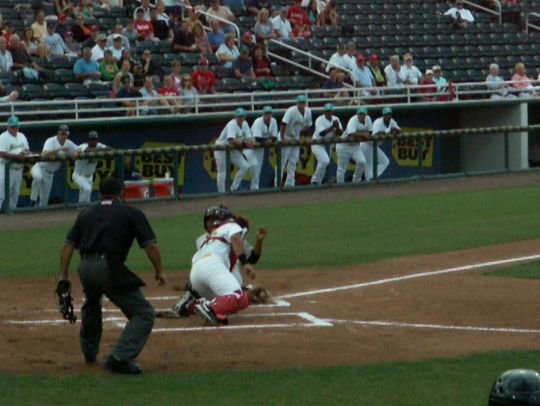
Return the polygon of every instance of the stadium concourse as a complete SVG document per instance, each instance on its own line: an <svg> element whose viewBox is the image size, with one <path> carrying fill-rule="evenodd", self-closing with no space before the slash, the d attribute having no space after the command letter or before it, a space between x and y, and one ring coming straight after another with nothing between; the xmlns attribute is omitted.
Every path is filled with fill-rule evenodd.
<svg viewBox="0 0 540 406"><path fill-rule="evenodd" d="M511 86L526 87L537 79L539 32L522 32L526 12L538 10L538 1L521 2L504 1L500 11L493 11L499 2L481 1L460 5L437 1L314 0L310 1L225 0L223 6L216 0L211 2L170 0L159 1L105 0L91 2L87 0L24 1L0 0L1 24L4 40L0 40L0 78L6 95L16 91L22 100L71 99L145 97L161 97L160 101L152 100L149 104L167 104L164 114L190 112L196 98L204 94L252 91L326 88L330 90L346 86L348 81L366 87L362 74L355 73L355 80L346 77L344 82L326 79L326 63L308 61L311 55L331 60L347 72L361 65L355 60L360 55L375 74L376 86L425 84L427 89L435 88L440 95L432 99L446 100L452 97L452 87L443 86L444 82L483 82L489 74L489 64L498 64L500 79L521 81ZM455 21L456 12L468 8L474 21ZM401 64L405 54L411 54L413 62L420 72ZM400 60L393 62L396 76L390 68L390 58L396 54ZM123 89L123 77L129 77L132 87ZM516 63L523 63L526 69L515 72ZM386 72L376 70L378 65L387 67ZM284 48L274 39L292 47ZM403 80L401 75L413 72ZM90 48L84 58L84 48Z"/></svg>

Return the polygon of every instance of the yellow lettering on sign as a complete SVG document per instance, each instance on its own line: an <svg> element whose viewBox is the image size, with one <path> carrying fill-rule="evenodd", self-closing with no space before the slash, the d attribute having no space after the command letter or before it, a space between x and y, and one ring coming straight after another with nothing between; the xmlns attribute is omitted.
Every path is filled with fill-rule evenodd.
<svg viewBox="0 0 540 406"><path fill-rule="evenodd" d="M417 143L418 139L401 137L402 138L392 139L392 155L397 164L404 167L417 167L419 160L419 152L422 154L423 163L424 167L431 168L433 164L433 159L434 141L433 137L426 137L422 139L422 149L420 152ZM409 132L422 130L423 131L429 130L424 128L422 129L408 129Z"/></svg>

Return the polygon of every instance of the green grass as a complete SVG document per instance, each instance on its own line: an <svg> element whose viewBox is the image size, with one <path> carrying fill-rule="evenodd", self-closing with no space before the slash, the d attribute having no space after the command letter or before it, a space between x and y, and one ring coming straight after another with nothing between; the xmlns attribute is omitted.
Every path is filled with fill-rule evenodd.
<svg viewBox="0 0 540 406"><path fill-rule="evenodd" d="M367 262L402 256L434 253L528 239L537 238L540 225L540 216L530 215L536 212L540 194L540 187L521 187L458 193L445 193L365 199L366 200L308 204L295 206L247 210L242 212L250 217L253 225L267 224L269 231L265 253L261 266L266 268L331 267ZM55 276L57 271L59 249L69 227L55 227L46 229L0 232L0 247L10 247L0 250L0 277ZM202 233L202 216L192 214L152 219L152 223L162 248L165 268L170 270L189 269L191 257L194 251L194 238ZM133 249L128 261L133 269L145 271L152 269L140 249Z"/></svg>
<svg viewBox="0 0 540 406"><path fill-rule="evenodd" d="M505 370L519 367L537 369L540 351L524 351L481 354L445 359L386 363L375 365L351 366L313 369L291 369L264 371L234 371L158 374L148 374L138 377L120 377L103 374L92 375L50 376L26 376L0 375L0 405L55 405L64 404L99 405L258 405L363 405L474 406L487 404L487 395L497 376Z"/></svg>
<svg viewBox="0 0 540 406"><path fill-rule="evenodd" d="M491 276L499 276L520 278L527 279L540 279L540 261L533 261L528 263L520 264L509 267L487 271L484 275Z"/></svg>

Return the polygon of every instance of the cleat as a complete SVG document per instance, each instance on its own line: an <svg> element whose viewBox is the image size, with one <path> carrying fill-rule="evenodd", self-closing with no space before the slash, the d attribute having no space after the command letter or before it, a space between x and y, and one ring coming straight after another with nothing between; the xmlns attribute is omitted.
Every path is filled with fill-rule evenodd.
<svg viewBox="0 0 540 406"><path fill-rule="evenodd" d="M203 302L204 303L199 303L195 305L195 309L198 314L210 324L218 326L223 326L229 324L227 318L221 318L217 316L214 312L207 304Z"/></svg>
<svg viewBox="0 0 540 406"><path fill-rule="evenodd" d="M197 299L192 293L189 289L184 294L180 299L177 304L173 307L172 311L178 314L178 316L183 317L187 317L191 314L189 314L188 307L194 303Z"/></svg>
<svg viewBox="0 0 540 406"><path fill-rule="evenodd" d="M86 354L84 356L86 364L94 364L96 361L96 355L92 355Z"/></svg>
<svg viewBox="0 0 540 406"><path fill-rule="evenodd" d="M107 359L103 367L111 372L116 373L130 375L137 375L142 373L142 370L139 365L132 361L121 361L110 355Z"/></svg>

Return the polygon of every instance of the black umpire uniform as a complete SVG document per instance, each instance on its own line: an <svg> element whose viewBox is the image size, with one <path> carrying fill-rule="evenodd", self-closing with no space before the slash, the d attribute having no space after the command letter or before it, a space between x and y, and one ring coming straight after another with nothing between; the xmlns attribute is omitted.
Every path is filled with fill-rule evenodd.
<svg viewBox="0 0 540 406"><path fill-rule="evenodd" d="M161 259L155 235L144 213L140 210L122 203L123 182L115 178L105 178L100 185L100 203L80 213L75 223L68 234L61 255L61 272L60 279L66 279L73 250L79 248L81 259L78 268L78 272L86 298L81 311L82 324L80 334L81 349L88 363L94 362L99 351L99 344L102 332L102 319L101 300L103 293L113 303L118 306L129 320L123 332L104 365L106 369L119 373L136 374L142 371L133 361L142 350L151 332L155 318L154 309L146 299L140 289L145 284L139 277L126 268L124 262L135 238L140 247L144 248L155 269L155 279L161 284L165 283L161 266Z"/></svg>

